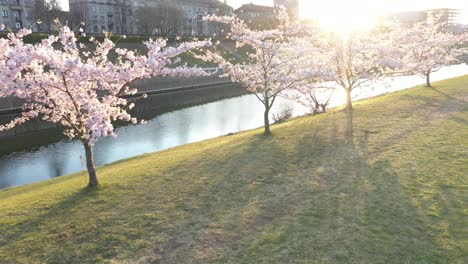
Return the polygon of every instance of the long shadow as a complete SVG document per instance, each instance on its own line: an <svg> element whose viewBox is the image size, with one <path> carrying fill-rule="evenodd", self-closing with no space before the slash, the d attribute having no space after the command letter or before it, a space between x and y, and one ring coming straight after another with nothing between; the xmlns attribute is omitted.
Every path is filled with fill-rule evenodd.
<svg viewBox="0 0 468 264"><path fill-rule="evenodd" d="M42 224L45 218L64 212L68 208L72 207L77 204L81 200L86 197L89 197L89 195L93 195L96 191L86 188L84 188L79 191L72 194L52 207L47 209L47 213L43 214L39 217L31 219L21 222L16 225L20 227L18 231L7 235L7 241L17 240L21 239L23 234L27 233L31 228L36 227Z"/></svg>
<svg viewBox="0 0 468 264"><path fill-rule="evenodd" d="M329 139L324 139L327 143L326 153L320 155L320 166L309 168L312 176L319 184L312 187L306 184L295 191L303 194L290 214L286 226L272 226L256 234L257 237L267 237L265 233L273 233L279 239L251 239L250 243L261 246L246 248L237 252L237 256L245 263L254 258L261 252L268 261L257 261L265 263L275 260L281 263L288 263L292 259L314 262L339 263L443 263L451 260L446 259L440 246L432 240L430 228L420 221L420 217L411 202L411 197L406 194L402 188L399 177L389 160L385 160L369 163L367 147L371 134L367 133L354 138L354 144L346 134L338 133L330 133ZM309 154L307 150L316 144L315 140L303 139L296 145L297 156L305 156ZM344 120L337 120L332 126L337 132ZM283 251L283 255L278 255L277 251ZM269 254L273 257L268 259Z"/></svg>
<svg viewBox="0 0 468 264"><path fill-rule="evenodd" d="M427 106L435 109L435 113L439 114L441 116L447 115L450 119L456 122L464 125L468 125L468 120L464 118L454 115L454 113L463 112L468 112L468 102L464 100L443 92L435 88L427 88L441 95L446 98L437 98L432 96L414 95L407 95L402 99L409 100L419 100L424 102L423 106Z"/></svg>
<svg viewBox="0 0 468 264"><path fill-rule="evenodd" d="M444 96L452 101L459 102L461 104L467 105L466 104L467 102L458 98L455 97L447 93L442 92L441 90L436 88L437 87L430 87L429 89L439 94Z"/></svg>
<svg viewBox="0 0 468 264"><path fill-rule="evenodd" d="M175 210L190 215L189 219L178 219L173 223L174 227L165 229L159 225L157 221L151 223L149 219L143 228L147 230L153 228L154 235L164 231L170 239L160 245L155 245L155 254L160 254L170 262L171 258L184 259L181 257L192 249L187 249L188 245L179 245L177 241L195 239L201 239L201 244L210 242L213 238L199 238L209 223L224 222L219 219L221 212L228 214L236 214L234 208L241 209L247 204L251 203L261 191L257 190L263 185L281 186L276 182L283 180L281 175L287 168L276 170L276 163L285 161L275 143L278 138L258 135L246 145L239 146L233 149L229 148L232 152L228 156L218 157L219 152L215 154L207 153L201 157L195 157L182 164L170 168L153 177L157 177L179 171L187 175L181 175L170 181L182 180L180 184L187 184L189 188L180 193L180 201L174 201ZM58 258L62 254L65 246L64 241L71 242L70 238L65 237L55 241L46 241L47 229L52 228L57 228L55 221L61 215L72 215L81 208L80 204L84 202L91 204L93 200L98 199L100 190L91 191L84 189L68 196L51 207L47 211L15 225L15 228L2 234L0 240L7 244L17 244L30 235L39 233L44 235L44 247L47 243L49 260ZM126 251L125 242L120 245L118 241L108 245L103 241L99 241L102 230L96 230L95 234L81 234L76 237L77 241L73 243L75 252L67 252L68 257L62 255L64 263L68 259L78 260L72 262L89 261L89 259L81 259L81 254L98 254L110 257L120 249ZM133 220L130 218L147 217L141 215L129 216L124 214L115 216L112 222L104 220L96 228ZM203 177L203 173L206 168L212 168L207 176L216 178L207 180L207 184L200 184L185 182L188 177L194 176L193 181ZM165 204L158 205L157 194L153 193L142 194L154 199L155 205L147 209L156 211L164 209ZM138 190L138 184L148 184L148 179L143 179L142 183L136 183L131 186L120 186L131 190ZM148 239L149 234L141 234L132 239ZM100 244L90 247L88 238L95 236L92 240ZM79 252L82 247L81 242L87 243L86 248L87 252ZM257 168L250 163L261 164L263 169ZM116 198L114 206L119 206L119 198ZM49 227L47 221L53 219L53 225ZM91 214L89 224L95 223ZM249 185L254 187L250 190L244 190ZM239 170L240 165L248 169ZM155 192L165 192L156 188ZM134 208L142 205L135 203ZM203 165L199 172L198 165ZM256 225L254 220L249 225ZM106 234L108 238L114 234ZM231 233L230 239L235 239ZM66 216L65 220L72 220ZM67 222L62 224L70 226ZM111 188L119 188L118 185ZM109 207L109 203L103 205ZM192 219L198 219L195 223ZM192 257L186 256L186 260ZM30 251L35 254L34 250Z"/></svg>
<svg viewBox="0 0 468 264"><path fill-rule="evenodd" d="M152 184L158 178L164 178L160 185L155 186L154 193L141 193L140 200L154 203L139 215L115 215L111 223L104 219L100 226L115 225L121 223L131 223L131 229L123 225L121 230L142 229L146 231L130 237L130 241L116 241L108 244L95 237L95 247L88 246L84 249L96 254L101 251L110 258L114 255L145 249L145 255L154 255L147 262L164 263L186 263L231 262L234 257L245 264L261 258L276 262L287 263L296 258L326 262L364 262L370 259L375 263L443 262L438 245L431 242L428 227L418 220L418 216L410 202L411 198L402 191L398 175L389 160L369 161L368 146L372 133L349 133L349 118L343 113L335 113L321 123L316 122L300 131L285 127L271 136L256 135L244 144L231 143L199 156L192 157L159 173L128 186L121 186L137 193L140 186ZM17 229L6 233L6 241L19 242L29 233L47 225L46 220L62 214L73 214L81 203L99 198L100 190L90 193L82 189L55 205L46 213L20 223ZM74 248L82 248L81 243L91 234L77 235ZM143 241L154 247L150 253L147 248L134 246L132 241ZM159 192L173 192L174 201L161 199ZM156 212L167 212L170 222L163 224ZM49 247L48 254L56 257L63 253L59 248ZM288 137L294 137L296 144L289 145ZM80 259L79 253L70 252L72 258ZM132 220L147 217L138 223ZM114 206L121 206L117 198ZM154 239L162 234L164 239ZM144 206L135 203L133 207ZM132 249L125 246L132 243Z"/></svg>
<svg viewBox="0 0 468 264"><path fill-rule="evenodd" d="M158 254L162 256L161 263L188 263L193 261L201 263L213 261L222 256L229 255L232 250L239 247L244 237L256 232L256 230L282 216L287 215L290 209L286 204L291 200L293 195L288 177L288 163L295 161L283 151L279 143L283 135L274 134L270 136L258 135L245 146L241 146L226 157L218 158L208 155L205 159L210 161L203 163L203 168L212 168L210 175L220 175L208 184L193 189L187 196L191 198L187 203L183 203L179 206L189 211L191 217L186 221L181 221L169 241L162 245ZM191 166L189 163L183 166ZM193 161L196 163L204 161Z"/></svg>

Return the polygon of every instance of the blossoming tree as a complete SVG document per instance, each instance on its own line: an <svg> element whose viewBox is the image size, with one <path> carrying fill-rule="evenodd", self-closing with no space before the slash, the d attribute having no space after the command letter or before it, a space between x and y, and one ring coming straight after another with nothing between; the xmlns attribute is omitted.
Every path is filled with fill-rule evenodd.
<svg viewBox="0 0 468 264"><path fill-rule="evenodd" d="M401 62L396 55L398 51L392 45L390 35L380 32L354 32L346 36L341 36L332 34L328 36L321 57L323 61L322 64L325 68L320 78L324 81L333 82L344 89L346 96L346 108L352 111L352 91L371 81L396 73L399 69Z"/></svg>
<svg viewBox="0 0 468 264"><path fill-rule="evenodd" d="M316 114L325 113L327 110L331 100L334 94L336 89L335 85L330 83L317 81L313 80L312 82L306 82L295 90L299 93L290 96L291 99L305 106L310 109L311 113Z"/></svg>
<svg viewBox="0 0 468 264"><path fill-rule="evenodd" d="M145 41L148 51L148 55L139 55L132 51L115 47L114 43L107 37L101 42L95 41L95 49L86 51L85 47L77 41L75 34L67 27L62 27L58 36L50 36L37 44L24 44L23 37L30 34L30 30L22 30L17 34L9 33L7 39L0 39L0 96L13 96L24 100L21 115L7 124L0 125L0 131L13 128L33 118L40 118L46 121L60 124L64 129L64 134L70 138L80 140L84 146L90 187L96 187L98 183L93 161L92 145L101 137L114 135L113 121L119 120L137 122L128 111L135 105L125 97L136 94L137 90L130 87L133 80L162 76L189 76L206 74L202 69L183 66L176 67L178 55L194 49L210 46L210 41L198 41L183 43L177 47L166 47L166 41L162 39Z"/></svg>
<svg viewBox="0 0 468 264"><path fill-rule="evenodd" d="M207 20L229 25L230 31L228 38L236 42L236 47L244 50L239 50L239 54L248 51L245 60L241 62L238 60L231 60L222 56L221 52L216 51L208 51L202 56L198 57L204 60L217 63L224 73L222 76L226 77L230 77L232 81L241 84L246 90L255 95L260 102L264 105L264 134L270 134L270 123L269 119L270 111L278 96L285 90L294 88L298 83L314 73L314 69L303 67L307 62L310 46L304 39L297 37L301 29L289 23L289 19L284 9L279 8L276 25L276 29L266 30L253 30L243 21L237 17L221 16L209 16L205 18Z"/></svg>
<svg viewBox="0 0 468 264"><path fill-rule="evenodd" d="M395 45L401 49L401 59L403 63L403 69L409 73L417 74L426 78L426 87L431 87L430 77L432 73L437 71L442 67L457 62L462 54L468 53L467 48L461 48L461 44L468 41L468 33L455 35L447 31L442 23L431 23L423 22L411 26L397 25L398 30L394 32L395 34ZM438 21L437 18L433 20Z"/></svg>

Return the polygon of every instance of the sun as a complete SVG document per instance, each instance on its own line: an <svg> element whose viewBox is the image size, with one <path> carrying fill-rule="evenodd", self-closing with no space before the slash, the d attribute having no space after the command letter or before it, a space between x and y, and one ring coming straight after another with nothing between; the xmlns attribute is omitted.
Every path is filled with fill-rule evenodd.
<svg viewBox="0 0 468 264"><path fill-rule="evenodd" d="M373 5L369 5L369 1L334 0L327 0L325 1L301 1L301 17L316 20L320 26L322 28L328 31L335 32L341 34L348 34L354 30L364 30L372 28L376 23L376 13Z"/></svg>

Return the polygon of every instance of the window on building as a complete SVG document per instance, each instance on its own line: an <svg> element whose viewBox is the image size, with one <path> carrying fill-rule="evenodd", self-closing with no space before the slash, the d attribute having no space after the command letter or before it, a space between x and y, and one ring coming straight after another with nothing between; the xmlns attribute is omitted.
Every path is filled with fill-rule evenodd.
<svg viewBox="0 0 468 264"><path fill-rule="evenodd" d="M91 7L92 12L95 13L96 11L96 7L92 6L94 7Z"/></svg>
<svg viewBox="0 0 468 264"><path fill-rule="evenodd" d="M21 23L17 22L15 24L15 29L21 29Z"/></svg>
<svg viewBox="0 0 468 264"><path fill-rule="evenodd" d="M29 0L25 0L24 3L24 4L26 7L30 7L31 5L31 1Z"/></svg>
<svg viewBox="0 0 468 264"><path fill-rule="evenodd" d="M105 12L104 7L100 7L100 12L103 13Z"/></svg>
<svg viewBox="0 0 468 264"><path fill-rule="evenodd" d="M9 13L8 15L8 10L2 10L2 17L8 17Z"/></svg>
<svg viewBox="0 0 468 264"><path fill-rule="evenodd" d="M0 5L7 5L7 0L0 0Z"/></svg>
<svg viewBox="0 0 468 264"><path fill-rule="evenodd" d="M16 18L20 18L20 12L18 11L13 11L13 16Z"/></svg>

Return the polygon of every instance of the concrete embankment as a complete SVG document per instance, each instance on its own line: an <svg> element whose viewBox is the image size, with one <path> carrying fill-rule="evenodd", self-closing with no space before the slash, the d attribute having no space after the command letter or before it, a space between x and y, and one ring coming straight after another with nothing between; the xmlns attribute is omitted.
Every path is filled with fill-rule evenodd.
<svg viewBox="0 0 468 264"><path fill-rule="evenodd" d="M217 74L212 76L193 77L187 78L172 78L168 77L164 78L150 79L140 80L133 83L132 87L137 88L139 92L153 91L160 90L164 90L181 87L190 87L209 84L214 83L224 82L228 82L228 79L221 79ZM22 104L22 100L12 97L0 97L0 113L7 109L11 109L20 108Z"/></svg>
<svg viewBox="0 0 468 264"><path fill-rule="evenodd" d="M201 104L209 102L242 95L244 92L240 87L228 81L217 78L207 77L203 78L195 78L192 85L173 87L169 88L169 82L150 80L137 84L139 92L137 95L146 93L148 98L138 100L136 107L131 111L135 115L147 119L152 118L159 114L188 106ZM35 119L11 130L0 133L0 137L11 136L57 127L57 125L45 122L39 119ZM5 124L21 113L20 102L18 99L11 99L8 104L4 104L0 108L0 124ZM175 83L184 84L185 80L181 81ZM155 89L150 89L150 87L155 87Z"/></svg>

